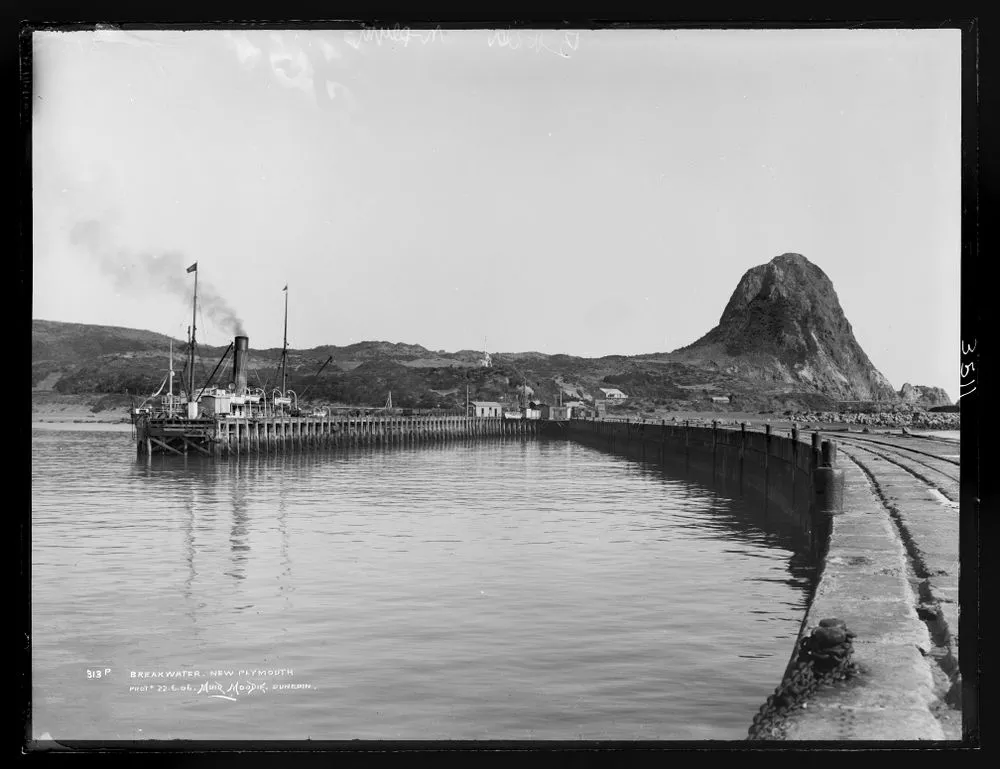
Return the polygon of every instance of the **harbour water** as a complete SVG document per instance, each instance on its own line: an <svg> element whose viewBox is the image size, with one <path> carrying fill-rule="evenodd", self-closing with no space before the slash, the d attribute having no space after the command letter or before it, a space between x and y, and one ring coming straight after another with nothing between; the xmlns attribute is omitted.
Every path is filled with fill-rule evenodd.
<svg viewBox="0 0 1000 769"><path fill-rule="evenodd" d="M804 613L812 570L796 533L747 503L656 467L565 441L546 439L488 440L223 460L167 457L138 461L127 430L49 428L33 430L31 550L33 736L60 739L557 739L739 740L745 737L754 714L781 679Z"/></svg>

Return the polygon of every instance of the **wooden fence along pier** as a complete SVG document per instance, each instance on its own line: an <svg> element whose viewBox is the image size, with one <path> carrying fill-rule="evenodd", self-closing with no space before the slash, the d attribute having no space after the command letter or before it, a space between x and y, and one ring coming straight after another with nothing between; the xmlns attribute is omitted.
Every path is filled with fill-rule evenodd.
<svg viewBox="0 0 1000 769"><path fill-rule="evenodd" d="M180 419L144 417L134 422L138 457L156 454L201 454L216 457L309 450L347 445L378 444L493 436L521 436L536 435L540 429L538 420L452 416L291 417L278 415L273 417Z"/></svg>

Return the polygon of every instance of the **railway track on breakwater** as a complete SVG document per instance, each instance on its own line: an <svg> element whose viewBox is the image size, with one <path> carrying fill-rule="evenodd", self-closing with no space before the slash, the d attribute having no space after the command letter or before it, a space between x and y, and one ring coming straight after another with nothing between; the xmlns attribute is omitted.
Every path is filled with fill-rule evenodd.
<svg viewBox="0 0 1000 769"><path fill-rule="evenodd" d="M837 435L836 439L844 452L854 460L863 459L869 465L877 461L883 461L900 468L921 483L937 491L950 503L957 506L959 499L960 469L958 460L946 455L930 453L905 445L901 441L886 441L858 438L852 435Z"/></svg>
<svg viewBox="0 0 1000 769"><path fill-rule="evenodd" d="M924 455L958 467L960 462L957 454L949 453L958 450L958 442L954 443L953 447L949 447L947 443L931 438L925 438L921 436L887 436L883 438L860 435L853 433L833 433L840 439L882 446L905 451L909 453ZM911 443L916 441L926 441L923 448L930 448L931 442L938 449L937 453L916 448Z"/></svg>
<svg viewBox="0 0 1000 769"><path fill-rule="evenodd" d="M926 452L905 444L914 438L903 438L887 440L838 436L840 451L866 475L880 503L888 513L906 550L918 616L925 622L934 645L929 655L937 667L936 677L942 705L961 708L961 681L958 652L960 522L959 517L959 464L951 456L941 456L950 449L943 445L940 453Z"/></svg>

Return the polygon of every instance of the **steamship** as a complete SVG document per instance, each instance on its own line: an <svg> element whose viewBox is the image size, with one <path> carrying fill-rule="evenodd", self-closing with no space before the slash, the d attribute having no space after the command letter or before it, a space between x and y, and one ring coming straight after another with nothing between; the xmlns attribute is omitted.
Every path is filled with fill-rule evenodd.
<svg viewBox="0 0 1000 769"><path fill-rule="evenodd" d="M227 357L232 351L232 379L227 389L207 384L199 390L195 381L197 296L197 261L186 270L194 275L192 322L188 333L186 375L176 394L173 347L171 342L168 372L159 390L131 409L131 419L141 452L144 443L148 452L187 453L188 447L208 454L219 432L219 421L226 420L295 419L305 417L326 417L326 411L311 411L307 414L300 409L297 394L287 387L287 327L288 293L285 285L285 309L284 340L280 367L281 385L267 393L264 388L247 386L249 339L247 335L235 335L207 381L212 382Z"/></svg>
<svg viewBox="0 0 1000 769"><path fill-rule="evenodd" d="M329 414L324 410L304 410L296 393L287 387L287 337L288 293L285 285L285 329L280 370L280 386L269 391L247 386L249 339L245 334L235 336L201 390L197 390L194 375L196 355L197 262L186 270L194 273L194 304L188 338L186 369L180 391L175 394L172 345L168 372L158 391L130 411L138 456L148 458L154 454L202 454L212 456L304 449L316 446L340 445L344 441L376 442L390 440L443 439L458 436L536 435L540 421L496 415L410 415L393 413L391 395L380 415ZM210 386L232 350L232 382L225 388ZM334 359L329 357L316 376Z"/></svg>

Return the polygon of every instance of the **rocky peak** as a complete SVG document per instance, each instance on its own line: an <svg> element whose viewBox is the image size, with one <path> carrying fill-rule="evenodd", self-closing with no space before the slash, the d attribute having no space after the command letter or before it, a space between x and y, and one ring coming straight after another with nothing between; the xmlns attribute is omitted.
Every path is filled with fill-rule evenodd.
<svg viewBox="0 0 1000 769"><path fill-rule="evenodd" d="M785 253L747 271L737 285L716 327L696 342L676 352L679 358L712 363L745 378L802 385L836 399L845 400L895 400L897 395L887 380L872 364L854 337L851 326L844 314L832 283L823 271L800 254Z"/></svg>

